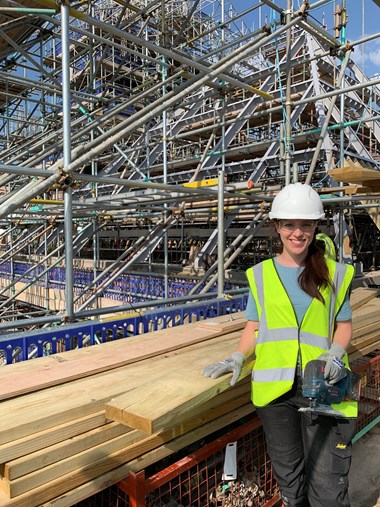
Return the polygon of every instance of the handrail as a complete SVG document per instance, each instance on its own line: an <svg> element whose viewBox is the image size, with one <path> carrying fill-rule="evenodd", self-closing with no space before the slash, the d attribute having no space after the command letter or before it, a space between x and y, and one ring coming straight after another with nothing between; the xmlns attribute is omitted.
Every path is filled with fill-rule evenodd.
<svg viewBox="0 0 380 507"><path fill-rule="evenodd" d="M113 320L104 320L98 319L85 322L74 323L17 333L5 334L0 337L0 357L4 365L39 357L60 353L66 351L102 343L167 328L218 316L231 314L245 310L248 295L248 291L244 294L226 299L217 299L171 307L162 308L146 314L134 313L128 317L117 317Z"/></svg>

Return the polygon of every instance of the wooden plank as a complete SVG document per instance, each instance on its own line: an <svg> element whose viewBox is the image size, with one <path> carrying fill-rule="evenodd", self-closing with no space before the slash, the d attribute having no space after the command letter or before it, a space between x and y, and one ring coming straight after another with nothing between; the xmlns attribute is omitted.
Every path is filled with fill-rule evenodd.
<svg viewBox="0 0 380 507"><path fill-rule="evenodd" d="M167 372L164 378L146 384L107 403L105 408L107 416L112 416L116 420L129 426L151 434L170 424L170 419L173 413L184 413L209 397L214 396L219 389L223 389L223 382L229 382L230 374L224 381L222 377L220 387L217 381L210 379L206 379L209 383L209 389L204 378L200 377L196 370L190 371L191 376L186 378L186 390L183 386L183 375L177 370L172 372ZM349 350L350 355L370 344L378 343L379 339L377 332L372 336L367 337L359 344L353 345ZM250 375L250 365L245 367L244 375ZM149 400L155 400L154 407Z"/></svg>
<svg viewBox="0 0 380 507"><path fill-rule="evenodd" d="M379 172L375 170L366 168L357 164L352 164L351 166L347 167L333 169L329 170L329 174L332 175L334 181L341 181L345 183L359 183L363 185L366 182L372 182L367 184L370 185L380 186L380 179Z"/></svg>
<svg viewBox="0 0 380 507"><path fill-rule="evenodd" d="M380 346L380 335L378 330L373 331L375 332L369 333L367 334L362 337L361 336L361 340L354 343L350 344L348 351L349 356L353 353L361 350L372 344L374 345L374 350L376 350L377 346Z"/></svg>
<svg viewBox="0 0 380 507"><path fill-rule="evenodd" d="M371 314L364 319L360 322L359 323L354 321L352 322L353 332L355 332L370 324L379 324L380 322L379 316L377 310L374 315Z"/></svg>
<svg viewBox="0 0 380 507"><path fill-rule="evenodd" d="M138 471L149 466L149 461L151 461L151 457L148 452L143 458L139 458L126 465L123 465L84 484L73 489L62 495L40 505L39 507L68 507L88 498L109 486L110 485L115 484L127 476L126 470ZM165 445L152 452L160 453L161 459L171 455L170 450L167 445ZM257 417L252 420L252 431L260 427L261 423ZM248 415L250 412L250 406L246 406L241 409L248 410ZM142 463L142 468L140 468L139 463Z"/></svg>
<svg viewBox="0 0 380 507"><path fill-rule="evenodd" d="M206 425L208 429L206 433L205 427L201 426L192 431L187 432L182 436L168 442L167 444L153 450L128 463L130 470L136 473L144 469L154 463L176 452L185 449L191 444L219 429L223 428L244 417L255 412L254 406L250 403L231 411L224 417L219 418Z"/></svg>
<svg viewBox="0 0 380 507"><path fill-rule="evenodd" d="M372 343L367 346L360 349L350 354L350 359L351 361L365 357L365 356L379 348L379 344L378 341Z"/></svg>
<svg viewBox="0 0 380 507"><path fill-rule="evenodd" d="M81 467L90 467L92 463L101 459L102 457L111 455L123 449L129 448L134 442L141 440L143 436L141 432L135 430L114 438L87 450L53 464L14 480L10 481L3 477L0 480L0 490L4 492L9 498L13 498L39 486L46 484L55 479L63 475L66 471L70 471L74 472Z"/></svg>
<svg viewBox="0 0 380 507"><path fill-rule="evenodd" d="M204 320L198 323L198 328L207 329L214 332L221 332L225 333L232 332L243 329L248 321L243 317L235 317L236 314L232 314L228 316L225 315L217 318Z"/></svg>
<svg viewBox="0 0 380 507"><path fill-rule="evenodd" d="M356 310L364 305L376 297L380 294L380 289L364 287L360 287L353 290L350 297L350 302L352 310Z"/></svg>
<svg viewBox="0 0 380 507"><path fill-rule="evenodd" d="M37 451L8 462L3 467L3 471L2 476L7 480L12 481L22 476L53 464L64 460L69 457L123 435L133 430L123 425L115 422L111 422L98 428L86 432L59 443Z"/></svg>
<svg viewBox="0 0 380 507"><path fill-rule="evenodd" d="M0 400L2 400L43 389L96 374L150 358L157 355L179 350L190 345L200 343L206 340L214 338L224 332L209 327L201 328L197 323L179 327L170 328L132 338L127 338L105 343L100 346L93 346L33 360L32 364L25 362L8 365L0 370ZM28 382L25 382L25 371L28 371Z"/></svg>
<svg viewBox="0 0 380 507"><path fill-rule="evenodd" d="M371 184L371 186L365 185L367 186L352 185L344 189L346 195L361 194L367 194L380 193L380 186L376 186L376 184Z"/></svg>
<svg viewBox="0 0 380 507"><path fill-rule="evenodd" d="M89 431L106 424L105 410L80 418L76 418L66 423L55 426L46 430L34 432L32 438L28 436L20 439L14 440L0 446L0 459L2 463L9 461L34 452L40 449L47 448L52 445L72 438L84 432Z"/></svg>
<svg viewBox="0 0 380 507"><path fill-rule="evenodd" d="M240 333L235 336L230 334L176 351L155 357L153 361L142 361L93 376L15 398L3 401L0 413L0 445L33 434L37 428L41 431L103 410L106 403L115 397L137 388L146 377L148 371L151 380L162 378L164 373L177 369L180 364L185 377L181 381L186 377L186 367L190 370L197 366L202 379L200 372L205 365L219 357L223 349L228 356L236 347Z"/></svg>
<svg viewBox="0 0 380 507"><path fill-rule="evenodd" d="M353 328L356 329L362 325L366 325L370 323L380 319L380 299L374 299L372 300L356 310L353 311L353 319L352 317Z"/></svg>
<svg viewBox="0 0 380 507"><path fill-rule="evenodd" d="M15 498L11 499L0 491L0 507L40 507L43 503L51 501L60 496L65 499L61 507L73 505L68 492L83 484L87 484L94 479L100 477L101 490L108 487L126 477L130 470L139 468L141 462L143 469L151 464L184 448L202 438L229 425L230 424L255 411L253 405L249 403L231 412L226 416L221 416L186 433L182 436L160 445L150 453L144 453L143 459L139 457L129 462L128 457L130 447L104 457L97 462L68 473L41 486L36 487ZM58 506L54 500L51 505ZM148 439L156 437L151 435Z"/></svg>
<svg viewBox="0 0 380 507"><path fill-rule="evenodd" d="M358 343L360 343L361 339L366 335L373 332L374 331L378 330L380 336L380 316L379 319L367 325L363 325L360 327L353 330L353 336L351 344Z"/></svg>
<svg viewBox="0 0 380 507"><path fill-rule="evenodd" d="M228 419L231 409L239 408L244 405L245 395L233 400L227 405L220 404L217 410L213 413L208 410L183 422L177 426L166 429L158 434L152 435L147 438L141 432L134 430L125 435L113 439L66 459L20 478L12 481L4 479L0 480L0 490L6 493L10 498L14 498L36 487L47 484L61 476L63 472L73 471L79 473L82 468L89 469L93 463L96 468L104 461L102 466L115 467L115 459L117 466L159 446L165 442L170 441L213 420L222 416ZM111 462L109 456L114 456ZM252 405L251 411L255 410Z"/></svg>
<svg viewBox="0 0 380 507"><path fill-rule="evenodd" d="M84 433L76 437L52 446L42 448L37 451L16 459L5 464L2 475L9 480L13 480L26 474L40 469L58 461L60 461L111 439L130 430L129 428L124 425L115 422L109 423L98 429ZM212 414L217 414L221 415L221 406L224 413L230 409L250 402L250 383L247 378L247 381L240 382L235 386L222 393L201 406L197 407L197 410L191 413L191 418L208 411L211 420ZM173 418L173 424L180 424L182 421L182 417L177 419ZM66 463L64 471L68 471Z"/></svg>
<svg viewBox="0 0 380 507"><path fill-rule="evenodd" d="M192 411L195 407L213 397L217 394L229 388L230 374L224 376L219 379L212 379L203 377L200 370L194 368L184 376L180 370L168 371L164 378L157 379L112 400L105 405L106 415L112 414L114 419L136 429L152 434L170 425L173 414L185 414ZM251 376L252 363L248 362L243 369L241 378ZM184 377L186 381L186 390L184 386ZM150 400L155 400L154 405ZM218 359L217 355L214 360Z"/></svg>
<svg viewBox="0 0 380 507"><path fill-rule="evenodd" d="M371 352L380 348L380 339L379 332L377 331L364 337L359 343L351 344L348 350L349 360L352 361L356 359L360 358Z"/></svg>
<svg viewBox="0 0 380 507"><path fill-rule="evenodd" d="M203 342L190 347L185 348L180 351L174 351L166 355L155 357L154 360L150 359L125 366L111 372L102 373L79 381L75 381L69 384L48 389L47 390L26 395L16 399L8 400L3 402L3 409L10 418L10 423L15 421L14 415L17 414L22 417L25 413L29 419L29 412L40 410L41 414L46 409L46 419L38 419L36 414L33 414L32 420L36 420L38 424L45 424L48 419L50 425L53 418L58 416L58 408L50 412L47 403L47 399L51 403L55 403L56 393L57 391L61 405L68 403L74 412L78 409L76 405L72 403L71 397L78 396L78 407L83 403L83 410L90 410L87 406L93 402L98 403L98 394L104 387L104 392L99 397L105 395L106 390L114 392L119 392L120 386L114 386L120 382L124 381L123 392L131 395L139 388L146 378L146 372L149 371L150 383L155 384L164 376L170 379L172 372L177 371L177 375L172 377L178 385L184 387L184 380L191 385L199 381L209 383L218 383L218 380L206 379L201 376L201 371L205 365L220 358L228 357L235 348L241 333L237 332L226 335L222 335L209 342ZM65 477L70 477L71 474L75 474L78 468L71 470L63 467L67 464L74 467L78 464L78 460L85 458L76 454L72 454L67 462L63 460L61 464L61 468L58 467L58 462L36 470L36 476L40 481L50 479L45 484L41 484L41 487L35 487L36 483L30 480L33 474L20 476L18 471L14 476L11 471L18 470L12 467L15 463L11 464L9 475L13 480L8 478L9 484L5 487L13 488L14 492L19 492L26 488L25 492L18 496L16 500L21 502L13 505L21 505L25 498L31 500L38 497L33 497L32 491L27 488L34 488L43 494L49 489L52 483L57 484L59 489L59 474L65 473ZM179 421L178 427L183 427L183 421L188 421L189 424L194 424L197 420L191 417L183 419L190 414L199 413L200 405L204 400L200 394L197 401L192 407L191 400L184 401L188 406L187 410L181 405L180 409L172 413L167 421L167 424L173 423L174 420ZM148 455L157 455L156 451L146 450L150 445L157 445L157 441L153 438L158 437L158 432L151 436L153 439L145 446L146 440L143 439L136 442L135 452L140 452L143 448L143 454L135 460L135 466L137 467L146 460L154 459ZM83 467L88 467L89 472L87 480L91 481L91 477L98 477L92 474L97 472L91 468L92 463L86 461ZM229 374L225 379L226 385L222 387L222 395L229 393ZM360 340L357 345L358 347L365 346L374 346L374 344ZM205 397L207 403L215 402L217 397L214 392L210 398ZM369 331L368 326L362 326L367 328L366 332L362 334L363 340L369 339ZM249 384L249 375L247 375L245 380L246 392L248 392ZM99 460L95 460L94 466L103 469L104 463L100 465ZM41 502L49 500L43 497L39 497L37 505L41 505ZM115 450L112 454L120 457L122 450ZM213 418L219 408L216 403L215 410L212 410ZM27 400L25 407L21 408L21 400ZM66 415L68 411L68 405L61 411ZM92 398L84 393L90 389ZM2 416L0 413L0 436L2 431L1 420ZM65 441L60 447L63 449L66 445ZM32 507L32 503L25 503L28 507ZM33 433L30 433L30 440L33 440ZM1 494L0 496L0 505L3 505ZM54 494L63 496L64 492ZM164 424L165 431L169 428ZM97 380L97 388L95 382L88 382ZM88 451L91 452L93 449L89 447ZM12 410L8 414L8 407ZM131 467L131 460L127 465ZM63 390L68 387L70 387L70 390ZM119 462L113 465L118 467ZM67 399L63 398L65 392ZM362 324L368 324L364 320ZM79 477L83 477L79 471ZM81 464L79 470L83 469ZM22 423L18 428L23 427ZM104 471L105 475L109 471ZM28 465L30 467L31 459ZM19 467L22 460L18 464ZM119 376L121 373L123 377ZM173 439L173 432L171 436Z"/></svg>
<svg viewBox="0 0 380 507"><path fill-rule="evenodd" d="M358 188L358 193L367 194L373 194L375 193L380 194L380 182L379 180L378 185L374 184L369 185Z"/></svg>
<svg viewBox="0 0 380 507"><path fill-rule="evenodd" d="M0 370L0 400L60 384L115 368L151 357L157 354L179 349L192 343L196 343L213 337L217 334L243 328L246 322L241 312L234 315L231 322L229 316L224 316L192 324L179 328L171 328L146 335L102 344L101 347L88 347L34 360L32 364L25 362L9 365ZM365 291L369 291L372 297L374 289L359 288L353 291L354 306L355 308L359 297L354 294L361 294ZM28 371L28 381L26 384L24 373Z"/></svg>
<svg viewBox="0 0 380 507"><path fill-rule="evenodd" d="M82 467L88 467L91 463L96 462L99 466L99 460L104 459L109 463L108 456L122 451L125 461L129 461L166 442L185 434L190 430L194 429L218 417L223 416L227 417L230 411L244 406L247 402L245 394L233 400L227 405L220 404L213 413L209 411L199 414L197 418L191 418L175 427L169 428L159 434L153 435L147 438L145 434L136 430L132 430L125 438L120 437L97 445L83 452L77 454L59 463L44 468L13 481L5 480L0 480L0 489L4 491L12 498L28 491L33 487L49 483L51 481L70 471L74 472ZM129 435L131 442L128 442Z"/></svg>
<svg viewBox="0 0 380 507"><path fill-rule="evenodd" d="M205 411L212 411L219 408L219 405L227 405L236 398L241 396L245 396L245 403L249 402L251 397L251 385L249 377L245 377L232 387L228 385L227 389L204 401L204 402L194 406L190 412L173 412L171 415L171 425L179 425L185 419L194 417ZM123 412L117 404L112 400L110 405L107 408L107 418L110 420L119 421L123 419ZM115 399L119 401L119 397Z"/></svg>

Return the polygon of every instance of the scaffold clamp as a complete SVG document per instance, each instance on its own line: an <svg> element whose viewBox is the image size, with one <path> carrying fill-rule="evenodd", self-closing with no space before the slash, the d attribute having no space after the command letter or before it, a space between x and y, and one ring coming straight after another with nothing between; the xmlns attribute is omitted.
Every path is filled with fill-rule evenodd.
<svg viewBox="0 0 380 507"><path fill-rule="evenodd" d="M51 189L57 189L63 191L64 191L73 184L73 178L68 174L62 171L61 170L61 175L57 182L53 184L50 188Z"/></svg>

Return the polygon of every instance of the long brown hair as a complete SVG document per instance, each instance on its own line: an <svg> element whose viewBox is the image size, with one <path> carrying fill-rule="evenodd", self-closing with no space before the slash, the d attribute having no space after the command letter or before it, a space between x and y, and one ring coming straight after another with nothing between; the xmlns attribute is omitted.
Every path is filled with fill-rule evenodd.
<svg viewBox="0 0 380 507"><path fill-rule="evenodd" d="M320 290L330 285L334 291L333 283L330 278L328 268L325 257L325 252L323 243L315 238L309 246L308 253L305 260L304 269L299 276L298 279L299 284L302 290L312 297L317 299L322 302L325 302Z"/></svg>

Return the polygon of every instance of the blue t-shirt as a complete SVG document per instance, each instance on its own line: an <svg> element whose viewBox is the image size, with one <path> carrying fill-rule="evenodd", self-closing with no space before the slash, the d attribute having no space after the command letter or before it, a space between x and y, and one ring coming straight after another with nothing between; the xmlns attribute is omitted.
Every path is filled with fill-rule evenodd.
<svg viewBox="0 0 380 507"><path fill-rule="evenodd" d="M300 287L298 283L298 278L304 267L289 267L279 264L276 258L274 258L275 267L280 278L292 303L299 325L300 324L312 300L312 297L305 293ZM246 320L259 321L256 304L251 291L249 291L249 295L245 313ZM347 291L346 297L337 315L336 320L341 321L350 320L352 317L352 311L350 305L349 296Z"/></svg>

